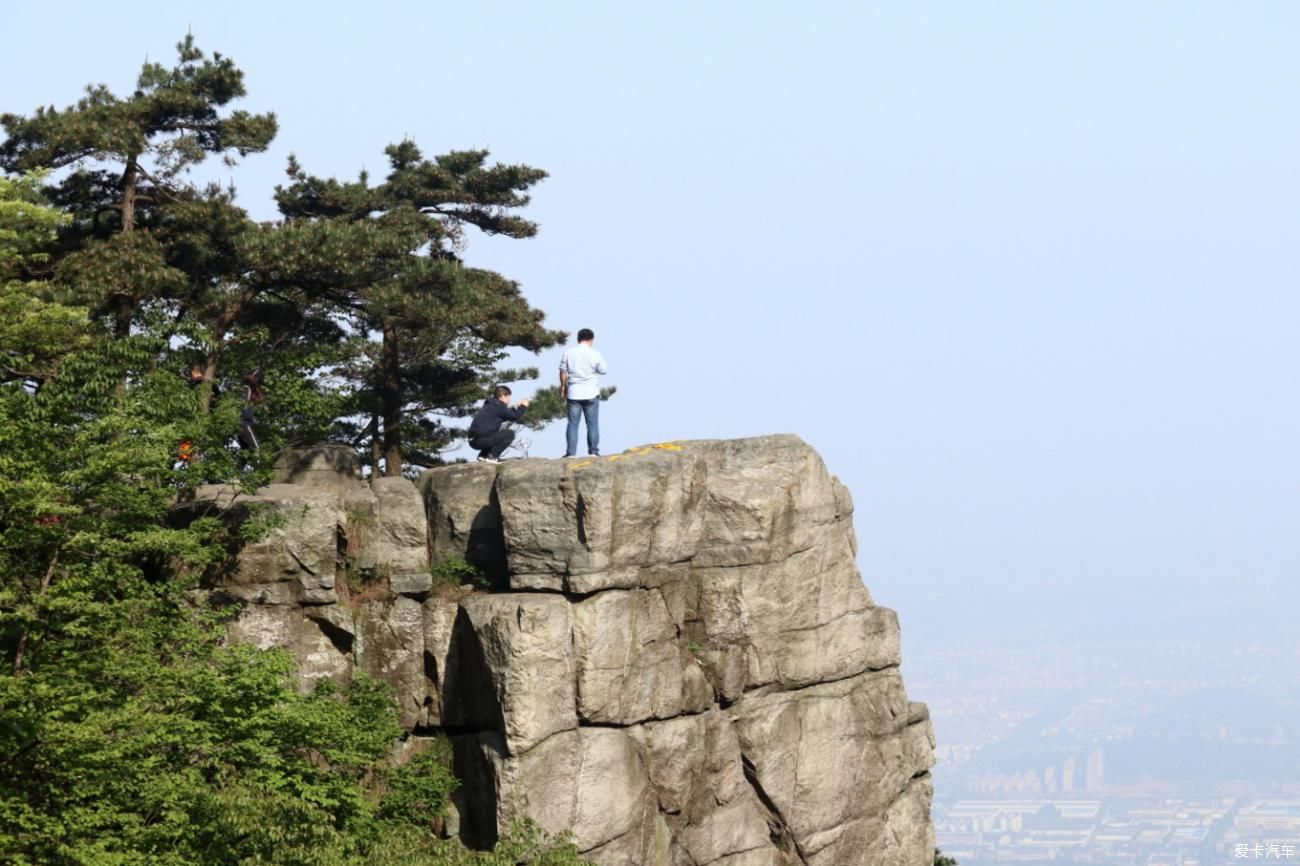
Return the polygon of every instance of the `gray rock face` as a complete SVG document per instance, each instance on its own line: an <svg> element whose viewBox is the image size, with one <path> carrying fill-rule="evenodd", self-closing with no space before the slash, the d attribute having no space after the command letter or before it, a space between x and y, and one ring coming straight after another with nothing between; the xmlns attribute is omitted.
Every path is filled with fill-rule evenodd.
<svg viewBox="0 0 1300 866"><path fill-rule="evenodd" d="M434 598L423 603L423 645L425 674L428 680L428 701L427 724L434 726L444 726L442 697L446 690L449 660L453 635L459 609L458 601Z"/></svg>
<svg viewBox="0 0 1300 866"><path fill-rule="evenodd" d="M496 800L487 811L471 810L470 821L480 823L478 830L488 840L496 830L504 830L512 820L528 817L550 832L572 831L576 846L588 852L613 844L631 858L609 862L648 863L646 846L654 835L645 832L656 814L652 793L637 744L627 731L614 728L578 727L558 733L518 756L504 755L499 738L492 734L482 735L467 747L480 753L467 759L478 766L466 773L470 787L496 790Z"/></svg>
<svg viewBox="0 0 1300 866"><path fill-rule="evenodd" d="M461 601L448 661L448 691L444 693L443 720L445 725L493 730L503 734L506 751L512 755L522 754L557 732L576 728L570 606L562 596L508 593L470 596Z"/></svg>
<svg viewBox="0 0 1300 866"><path fill-rule="evenodd" d="M577 681L578 713L585 722L623 724L705 711L712 703L713 694L700 665L678 641L678 629L660 591L637 589L602 592L573 604L573 640Z"/></svg>
<svg viewBox="0 0 1300 866"><path fill-rule="evenodd" d="M333 616L319 616L317 611L325 612L328 608L308 610L285 605L249 604L230 625L229 635L232 640L265 649L274 647L288 649L298 662L298 674L303 688L308 688L317 679L328 678L340 683L351 679L353 667L351 651L353 640L350 617L344 622L335 622Z"/></svg>
<svg viewBox="0 0 1300 866"><path fill-rule="evenodd" d="M428 527L423 499L411 480L399 477L382 477L373 480L371 486L350 489L343 499L346 518L345 535L351 567L360 572L387 580L391 590L396 593L420 597L428 593L432 586L428 565Z"/></svg>
<svg viewBox="0 0 1300 866"><path fill-rule="evenodd" d="M395 687L398 701L399 721L407 730L427 722L427 706L432 700L425 670L424 609L420 602L399 595L363 601L354 613L358 636L358 645L355 654L357 667L374 677L386 680Z"/></svg>
<svg viewBox="0 0 1300 866"><path fill-rule="evenodd" d="M851 678L795 690L757 694L737 702L730 711L743 752L753 763L753 775L788 829L801 857L808 863L842 863L845 850L885 851L893 837L887 822L880 820L898 799L918 795L907 787L913 776L930 766L932 743L928 715L912 715L896 669L860 674Z"/></svg>
<svg viewBox="0 0 1300 866"><path fill-rule="evenodd" d="M287 449L278 456L274 468L273 482L325 489L342 497L362 484L360 462L354 450L343 445L321 445L302 449Z"/></svg>
<svg viewBox="0 0 1300 866"><path fill-rule="evenodd" d="M255 498L285 515L285 526L245 550L234 570L213 577L214 590L246 604L231 626L232 639L288 647L301 659L304 684L321 675L345 680L357 668L390 681L398 692L402 724L424 736L440 728L451 735L461 790L459 831L470 844L489 845L512 820L527 816L547 830L571 832L584 856L600 866L779 866L929 866L933 859L932 796L933 733L924 705L908 702L899 673L899 628L894 612L874 604L856 569L851 497L808 446L791 435L747 440L665 443L592 460L530 460L429 469L414 486L402 479L378 479L370 489L350 478L324 483L332 458L298 459L314 488L275 485ZM427 567L450 556L470 561L501 591L464 593L434 586ZM374 578L339 601L333 565Z"/></svg>
<svg viewBox="0 0 1300 866"><path fill-rule="evenodd" d="M265 521L274 527L257 541L244 547L231 569L220 576L218 583L226 597L255 604L290 605L334 604L338 599L335 589L338 528L342 519L342 510L336 496L321 489L288 484L273 484L252 495L239 493L227 485L207 485L197 491L195 500L184 507L187 512L196 516L208 513L224 513L236 520Z"/></svg>
<svg viewBox="0 0 1300 866"><path fill-rule="evenodd" d="M445 467L425 472L417 485L426 502L430 559L436 563L450 556L459 556L482 570L488 578L501 582L506 576L506 555L495 491L498 465L469 463Z"/></svg>
<svg viewBox="0 0 1300 866"><path fill-rule="evenodd" d="M751 862L780 863L780 851L771 844L769 814L745 778L740 744L733 724L724 712L717 710L634 727L631 731L645 757L646 770L678 853L673 862L686 858L684 862L708 864L749 854Z"/></svg>

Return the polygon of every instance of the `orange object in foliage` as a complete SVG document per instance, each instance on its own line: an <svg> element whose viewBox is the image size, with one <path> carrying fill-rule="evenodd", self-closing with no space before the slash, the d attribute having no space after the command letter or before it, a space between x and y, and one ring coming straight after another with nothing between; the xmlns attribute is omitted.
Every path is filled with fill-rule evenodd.
<svg viewBox="0 0 1300 866"><path fill-rule="evenodd" d="M193 459L195 450L193 444L187 440L182 440L178 447L178 456L180 461L187 464Z"/></svg>

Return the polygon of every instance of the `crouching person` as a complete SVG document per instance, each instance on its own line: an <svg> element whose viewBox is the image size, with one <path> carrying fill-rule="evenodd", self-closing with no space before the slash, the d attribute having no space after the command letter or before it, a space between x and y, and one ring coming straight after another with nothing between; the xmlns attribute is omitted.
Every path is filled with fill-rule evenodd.
<svg viewBox="0 0 1300 866"><path fill-rule="evenodd" d="M472 420L468 433L470 446L480 452L478 460L482 462L498 463L504 450L514 441L515 433L512 429L501 429L505 423L517 421L522 415L529 404L529 399L520 400L513 408L508 403L512 393L510 387L499 385L494 388L493 396L487 400Z"/></svg>

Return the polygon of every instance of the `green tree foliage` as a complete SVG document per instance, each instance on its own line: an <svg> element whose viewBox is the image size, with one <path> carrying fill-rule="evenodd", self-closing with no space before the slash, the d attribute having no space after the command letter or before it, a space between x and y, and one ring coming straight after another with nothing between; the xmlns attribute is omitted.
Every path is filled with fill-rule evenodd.
<svg viewBox="0 0 1300 866"><path fill-rule="evenodd" d="M566 401L557 385L538 390L534 395L527 410L519 423L534 429L540 429L554 420L566 416ZM608 400L617 392L616 385L599 389L599 399Z"/></svg>
<svg viewBox="0 0 1300 866"><path fill-rule="evenodd" d="M101 85L92 87L70 108L0 116L9 137L0 146L0 166L11 171L38 169L55 172L47 193L65 215L45 295L88 310L94 320L119 339L145 331L167 341L156 362L176 372L199 368L199 406L206 413L224 381L227 398L238 402L244 377L259 371L266 402L258 413L264 440L271 447L329 440L357 445L374 468L396 476L406 467L437 464L493 382L536 378L537 370L500 367L511 349L538 351L563 341L564 333L544 328L542 313L527 303L517 284L492 271L470 267L460 259L469 230L518 238L532 237L538 227L518 214L545 173L529 166L489 164L487 151L458 151L427 159L411 141L388 147L390 173L380 185L311 177L291 161L289 183L276 191L284 222L255 224L234 201L233 190L191 184L189 170L211 155L232 159L264 150L276 132L275 116L228 109L245 94L243 74L227 56L205 54L186 36L173 67L145 63L132 96L120 98ZM543 396L526 421L537 426L562 415L562 402Z"/></svg>
<svg viewBox="0 0 1300 866"><path fill-rule="evenodd" d="M0 676L0 859L16 864L439 863L506 862L463 851L430 832L454 784L441 754L394 769L386 760L398 732L393 698L386 686L360 678L344 691L324 684L305 696L289 687L291 664L287 654L220 645L219 613L188 602L186 592L205 569L221 561L232 542L231 528L214 518L199 518L180 528L168 520L174 494L196 483L186 469L172 468L175 439L188 431L176 423L176 405L194 397L176 377L131 369L149 356L116 347L63 357L58 374L35 393L14 381L0 389L0 640L6 667ZM533 846L550 858L566 848L538 839ZM116 385L124 371L135 384L123 395Z"/></svg>
<svg viewBox="0 0 1300 866"><path fill-rule="evenodd" d="M148 864L321 864L325 866L419 866L527 863L565 866L579 862L573 847L524 824L505 834L494 852L470 852L437 834L454 783L443 746L396 767L389 758L399 733L394 700L386 685L360 677L345 689L325 682L306 695L293 689L292 661L285 653L222 645L224 611L208 608L193 590L238 547L273 525L255 510L244 524L200 511L179 520L177 509L206 480L221 480L248 491L267 480L265 458L241 460L230 446L242 400L236 388L212 397L223 373L263 367L273 441L337 434L337 422L368 394L333 386L320 371L348 364L360 335L348 332L339 299L402 306L379 291L437 284L436 269L459 264L420 251L431 217L395 206L392 226L380 219L303 219L265 226L251 222L228 191L195 188L183 179L187 169L209 155L243 155L264 148L275 130L272 116L220 111L243 92L242 73L218 54L208 59L186 38L176 67L146 64L134 95L121 100L99 86L67 111L41 110L29 118L6 115L0 165L11 173L0 178L0 862L29 866ZM465 337L484 358L515 327L494 307ZM512 217L485 201L483 221L504 231L517 229ZM449 291L509 295L499 284L489 289L457 274ZM193 362L201 365L203 385L195 387L180 374ZM539 316L517 297L506 312ZM402 276L389 286L374 279L384 270ZM446 350L440 358L452 371L461 356ZM384 321L360 310L350 322ZM182 442L194 448L192 460L179 459Z"/></svg>
<svg viewBox="0 0 1300 866"><path fill-rule="evenodd" d="M0 177L0 381L21 380L40 382L53 375L59 355L71 347L84 346L89 336L85 310L49 302L50 249L55 241L57 229L65 223L65 217L42 203L40 189L42 174L34 173L14 178Z"/></svg>
<svg viewBox="0 0 1300 866"><path fill-rule="evenodd" d="M0 115L7 137L0 147L0 167L13 173L42 169L69 169L51 190L53 200L75 219L71 230L64 233L65 242L76 252L65 264L67 280L81 293L78 301L112 317L115 334L126 337L142 303L184 288L186 275L167 261L166 241L153 231L166 226L169 206L190 201L195 195L183 178L190 169L212 154L231 159L264 150L276 133L275 116L236 110L221 115L221 109L245 94L242 71L220 54L207 58L189 35L178 46L178 63L170 69L154 62L143 64L134 93L122 99L103 85L89 86L83 99L63 110L40 108L30 116Z"/></svg>
<svg viewBox="0 0 1300 866"><path fill-rule="evenodd" d="M936 848L934 860L934 866L958 866L956 859L943 854L940 850Z"/></svg>
<svg viewBox="0 0 1300 866"><path fill-rule="evenodd" d="M0 166L13 170L40 168L59 172L48 192L69 218L60 235L60 255L51 286L63 299L88 307L97 317L112 315L112 332L119 338L144 328L169 337L168 361L181 370L197 364L203 374L199 406L207 412L221 373L236 380L262 367L265 380L288 386L272 390L282 414L303 428L286 430L289 439L320 438L338 407L326 394L299 386L321 364L339 360L342 333L326 319L311 316L310 276L302 271L304 259L331 253L312 238L255 224L234 201L233 192L214 186L198 187L189 181L189 170L211 155L227 159L265 150L277 130L274 115L221 110L244 94L243 72L219 53L207 58L189 36L179 45L176 65L144 64L134 94L122 100L101 86L89 88L85 99L63 111L40 109L30 117L2 116L9 137L0 148Z"/></svg>
<svg viewBox="0 0 1300 866"><path fill-rule="evenodd" d="M546 174L524 165L487 165L487 151L456 151L428 160L412 141L387 147L391 171L382 183L372 186L364 173L354 182L312 177L291 159L288 185L278 188L276 197L289 227L308 227L355 250L351 259L376 263L367 279L358 284L355 273L325 292L357 337L355 361L344 369L357 394L356 413L363 421L358 428L370 437L375 467L382 458L386 475L400 475L404 462L427 466L439 462L438 453L455 436L442 419L462 417L476 409L492 383L537 377L536 369L506 370L498 366L512 347L536 352L560 343L566 334L544 328L542 312L528 305L517 284L492 271L467 267L460 258L468 228L515 238L533 237L538 227L514 213L528 204L527 191ZM377 245L385 250L382 257L371 252Z"/></svg>

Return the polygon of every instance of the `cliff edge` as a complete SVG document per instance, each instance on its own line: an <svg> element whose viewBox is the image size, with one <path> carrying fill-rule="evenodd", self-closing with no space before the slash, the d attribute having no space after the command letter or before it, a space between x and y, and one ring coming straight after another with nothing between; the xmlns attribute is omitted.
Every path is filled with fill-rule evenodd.
<svg viewBox="0 0 1300 866"><path fill-rule="evenodd" d="M347 452L325 447L283 459L278 482L250 497L205 488L196 504L234 511L257 502L280 513L279 528L242 551L234 566L212 577L210 592L243 603L229 627L232 639L292 650L305 683L322 676L346 681L359 668L389 681L398 693L402 722L414 736L449 735L460 780L458 833L471 845L488 846L511 820L528 816L549 831L571 831L584 856L601 866L778 866L931 866L933 735L925 705L908 701L899 672L899 631L894 611L874 605L856 567L851 498L812 449L793 435L749 439L663 443L602 458L453 465L426 471L417 483L390 477L363 484ZM490 589L448 591L434 583L429 566L460 556L476 567Z"/></svg>

